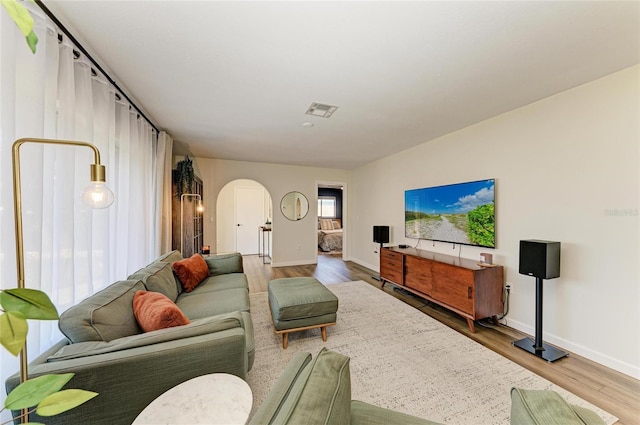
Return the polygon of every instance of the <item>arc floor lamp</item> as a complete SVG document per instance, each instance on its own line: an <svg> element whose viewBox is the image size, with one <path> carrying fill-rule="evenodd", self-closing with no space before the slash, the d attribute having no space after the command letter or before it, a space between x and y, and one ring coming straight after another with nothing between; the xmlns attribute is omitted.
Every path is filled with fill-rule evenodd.
<svg viewBox="0 0 640 425"><path fill-rule="evenodd" d="M100 153L96 146L90 143L77 141L30 138L23 138L14 142L12 149L13 187L15 232L16 254L18 288L25 288L23 231L22 212L21 180L20 163L20 149L23 144L30 143L87 147L93 150L94 156L94 163L90 165L90 174L91 184L81 192L81 200L92 208L100 209L110 206L114 200L114 195L106 185L106 173L105 166L100 164ZM27 341L20 352L20 381L24 383L28 378Z"/></svg>

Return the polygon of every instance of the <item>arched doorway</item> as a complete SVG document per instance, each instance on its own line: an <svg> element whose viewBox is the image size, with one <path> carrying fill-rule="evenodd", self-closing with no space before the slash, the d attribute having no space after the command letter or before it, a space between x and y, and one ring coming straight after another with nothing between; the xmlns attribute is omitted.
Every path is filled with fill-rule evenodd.
<svg viewBox="0 0 640 425"><path fill-rule="evenodd" d="M218 252L226 252L237 251L244 255L257 255L260 249L261 239L259 232L259 227L264 225L267 221L271 221L273 210L271 196L265 187L257 181L246 179L237 179L225 185L218 194L216 206L216 222L217 248Z"/></svg>

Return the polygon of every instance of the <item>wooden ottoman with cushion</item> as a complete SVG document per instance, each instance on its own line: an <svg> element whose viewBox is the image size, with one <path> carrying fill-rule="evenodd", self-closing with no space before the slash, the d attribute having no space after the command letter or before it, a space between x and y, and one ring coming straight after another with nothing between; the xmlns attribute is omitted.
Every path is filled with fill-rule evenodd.
<svg viewBox="0 0 640 425"><path fill-rule="evenodd" d="M326 327L336 324L338 301L337 297L315 278L309 277L298 277L294 278L284 278L271 280L268 285L268 300L275 330L275 334L283 334L283 348L286 349L288 344L288 334L292 332L320 328L323 341L327 339Z"/></svg>

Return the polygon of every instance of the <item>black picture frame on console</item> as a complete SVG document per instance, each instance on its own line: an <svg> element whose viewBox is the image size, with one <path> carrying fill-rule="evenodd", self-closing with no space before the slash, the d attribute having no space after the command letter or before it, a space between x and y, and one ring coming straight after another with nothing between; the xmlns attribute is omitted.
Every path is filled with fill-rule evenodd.
<svg viewBox="0 0 640 425"><path fill-rule="evenodd" d="M514 345L549 362L553 362L569 355L567 352L558 349L543 342L543 280L560 277L560 242L540 240L521 240L519 255L519 274L536 277L536 309L535 340L525 338L511 343Z"/></svg>

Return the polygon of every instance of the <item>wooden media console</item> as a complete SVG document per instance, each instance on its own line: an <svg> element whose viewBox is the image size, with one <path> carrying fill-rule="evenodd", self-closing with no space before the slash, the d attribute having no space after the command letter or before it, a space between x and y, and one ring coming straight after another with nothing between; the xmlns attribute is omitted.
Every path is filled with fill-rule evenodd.
<svg viewBox="0 0 640 425"><path fill-rule="evenodd" d="M401 287L412 293L446 308L466 318L471 332L475 332L474 321L483 318L492 317L494 322L498 324L498 315L503 314L504 304L503 288L504 278L502 266L482 267L475 261L413 248L386 247L380 250L380 274L383 288L387 281Z"/></svg>

